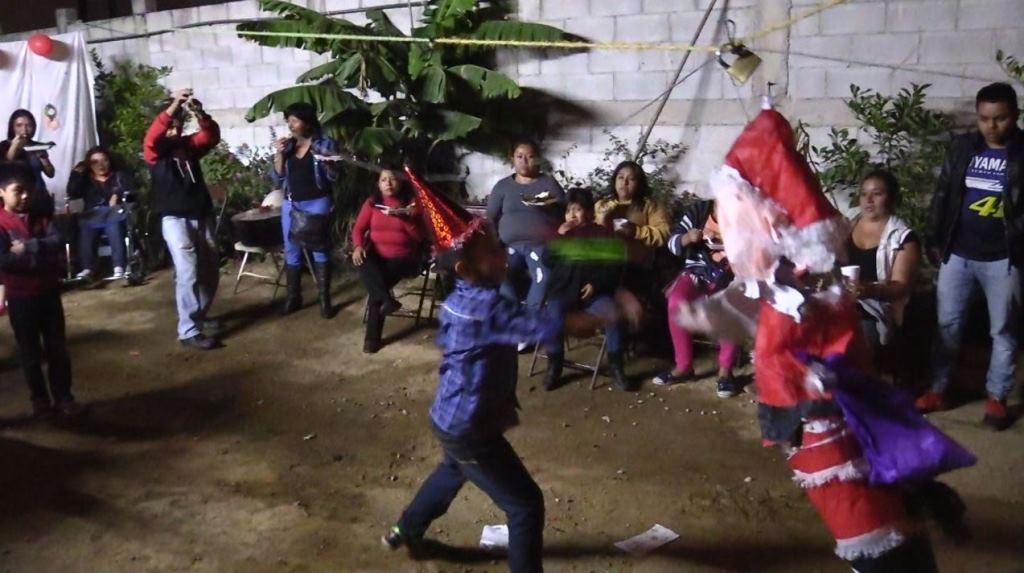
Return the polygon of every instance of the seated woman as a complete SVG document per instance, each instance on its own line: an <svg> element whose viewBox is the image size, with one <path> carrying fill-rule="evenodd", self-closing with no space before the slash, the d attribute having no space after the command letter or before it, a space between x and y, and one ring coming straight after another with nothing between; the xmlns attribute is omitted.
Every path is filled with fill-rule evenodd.
<svg viewBox="0 0 1024 573"><path fill-rule="evenodd" d="M683 215L668 242L669 251L676 256L685 258L684 269L665 291L669 310L669 326L674 352L674 368L653 378L652 383L663 386L688 381L694 378L693 359L693 342L691 333L671 318L678 315L680 307L724 289L732 281L733 275L725 254L712 200L693 204ZM736 396L741 390L732 373L738 353L738 345L733 341L719 340L717 396L724 398Z"/></svg>
<svg viewBox="0 0 1024 573"><path fill-rule="evenodd" d="M0 143L0 159L7 161L18 161L26 163L32 169L36 179L36 186L30 199L30 210L43 216L52 217L55 211L53 198L48 191L43 177L54 178L55 170L46 150L30 150L25 149L39 143L33 140L37 130L37 125L34 115L26 109L18 109L12 113L9 119L7 139Z"/></svg>
<svg viewBox="0 0 1024 573"><path fill-rule="evenodd" d="M920 242L906 222L892 213L900 201L900 186L894 175L887 170L877 170L870 173L862 180L859 196L860 213L853 219L851 236L847 244L848 264L860 266L858 284L851 285L857 295L862 318L862 329L869 344L875 351L890 342L894 329L902 323L904 308L912 292L914 280L919 268L922 254Z"/></svg>
<svg viewBox="0 0 1024 573"><path fill-rule="evenodd" d="M642 297L648 294L653 283L653 268L656 249L664 246L669 235L669 216L666 210L649 196L650 192L646 173L638 163L631 161L623 161L616 167L611 176L609 186L613 192L612 196L599 201L596 206L596 222L627 241L628 267L625 277L625 287Z"/></svg>
<svg viewBox="0 0 1024 573"><path fill-rule="evenodd" d="M385 169L379 175L376 192L362 205L352 229L351 239L354 246L352 259L369 294L363 353L377 353L380 349L385 316L398 310L402 305L392 296L391 290L401 279L417 275L424 265L423 245L427 237L421 220L416 211L409 188L401 183L397 170Z"/></svg>
<svg viewBox="0 0 1024 573"><path fill-rule="evenodd" d="M613 312L615 307L615 295L621 281L622 271L621 265L596 262L592 263L564 260L550 253L545 262L551 272L547 300L557 302L565 312L580 310L593 314L603 316ZM558 229L560 237L568 239L613 238L613 234L594 222L594 199L589 189L571 189L567 194L565 221ZM622 326L614 322L605 326L606 346L609 367L615 386L623 390L631 390L630 384L624 372L623 331ZM549 391L557 388L564 366L564 345L560 345L555 349L550 349L544 387Z"/></svg>
<svg viewBox="0 0 1024 573"><path fill-rule="evenodd" d="M81 279L91 279L94 273L96 239L101 232L105 232L110 246L113 270L112 280L123 279L126 261L125 238L127 213L120 203L124 194L131 191L130 179L121 171L113 169L109 152L101 147L94 147L87 152L86 159L75 166L69 179L67 193L68 199L82 199L84 204L79 219L79 263L81 270L77 276Z"/></svg>

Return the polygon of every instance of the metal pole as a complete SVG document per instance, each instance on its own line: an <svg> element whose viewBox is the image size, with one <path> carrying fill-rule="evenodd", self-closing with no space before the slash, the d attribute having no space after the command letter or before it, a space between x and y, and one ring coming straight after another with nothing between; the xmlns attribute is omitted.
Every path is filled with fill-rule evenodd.
<svg viewBox="0 0 1024 573"><path fill-rule="evenodd" d="M645 130L641 138L634 156L635 161L639 159L645 148L650 135L654 128L665 106L670 98L672 90L669 90L664 93L651 121ZM718 0L711 0L694 35L691 40L690 45L695 45ZM678 67L672 80L669 85L672 86L678 81L689 58L693 50L685 52L682 60Z"/></svg>

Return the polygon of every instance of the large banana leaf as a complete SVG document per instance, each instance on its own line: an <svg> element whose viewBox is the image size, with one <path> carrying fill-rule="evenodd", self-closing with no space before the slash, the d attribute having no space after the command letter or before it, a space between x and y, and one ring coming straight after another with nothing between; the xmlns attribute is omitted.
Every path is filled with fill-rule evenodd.
<svg viewBox="0 0 1024 573"><path fill-rule="evenodd" d="M288 34L362 34L366 32L363 28L345 20L330 18L310 9L279 0L260 0L261 9L282 15L282 19L241 23L236 26L239 36L265 46L298 48L310 50L320 54L336 51L339 45L337 40L294 36L268 36L248 35L244 32L270 32Z"/></svg>
<svg viewBox="0 0 1024 573"><path fill-rule="evenodd" d="M446 100L447 90L447 75L445 69L438 65L427 65L423 70L420 96L424 101L435 103L441 103Z"/></svg>
<svg viewBox="0 0 1024 573"><path fill-rule="evenodd" d="M321 123L325 124L343 113L350 111L366 111L366 105L361 99L342 89L338 84L329 81L318 84L293 86L272 92L257 102L247 111L245 119L250 122L265 117L274 111L283 112L289 105L299 102L307 102L313 105L318 111Z"/></svg>
<svg viewBox="0 0 1024 573"><path fill-rule="evenodd" d="M448 71L463 79L471 86L479 92L484 99L506 98L511 99L518 97L523 92L515 81L500 72L476 65L466 64L458 66L448 67Z"/></svg>
<svg viewBox="0 0 1024 573"><path fill-rule="evenodd" d="M489 20L481 23L472 34L474 38L486 40L509 41L542 41L577 40L582 38L567 34L558 28L543 24L510 20Z"/></svg>
<svg viewBox="0 0 1024 573"><path fill-rule="evenodd" d="M350 85L350 79L358 73L362 59L360 53L353 53L346 57L334 59L320 65L314 67L298 77L297 82L302 83L307 83L320 80L327 77L332 77L338 82L343 85Z"/></svg>
<svg viewBox="0 0 1024 573"><path fill-rule="evenodd" d="M443 130L433 138L439 141L446 141L459 139L464 137L481 126L482 121L481 118L453 110L440 110L439 113L443 121Z"/></svg>
<svg viewBox="0 0 1024 573"><path fill-rule="evenodd" d="M354 145L357 152L368 157L380 157L397 146L402 139L402 133L396 129L377 127L366 127L361 130L355 140Z"/></svg>

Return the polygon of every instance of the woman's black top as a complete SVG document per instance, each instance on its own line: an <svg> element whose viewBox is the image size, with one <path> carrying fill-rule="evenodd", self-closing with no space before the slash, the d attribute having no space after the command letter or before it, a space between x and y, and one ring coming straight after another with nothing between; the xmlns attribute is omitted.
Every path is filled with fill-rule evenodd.
<svg viewBox="0 0 1024 573"><path fill-rule="evenodd" d="M302 201L322 198L327 194L318 188L316 184L314 161L312 147L306 151L304 156L300 158L294 155L287 157L288 189L292 201Z"/></svg>
<svg viewBox="0 0 1024 573"><path fill-rule="evenodd" d="M878 246L867 249L862 249L856 246L851 236L848 240L847 244L849 264L860 266L860 281L863 283L872 283L877 282L878 278L877 269L877 256Z"/></svg>

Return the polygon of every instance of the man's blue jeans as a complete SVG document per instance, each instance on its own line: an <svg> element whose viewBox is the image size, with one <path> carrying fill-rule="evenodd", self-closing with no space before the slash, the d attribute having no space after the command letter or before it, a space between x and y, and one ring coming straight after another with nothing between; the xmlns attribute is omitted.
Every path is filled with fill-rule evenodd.
<svg viewBox="0 0 1024 573"><path fill-rule="evenodd" d="M543 571L542 561L544 516L544 503L543 494L507 440L500 435L482 442L474 443L453 439L434 428L443 449L443 460L424 482L411 503L402 514L398 524L403 535L410 539L421 539L433 521L445 514L466 481L470 481L486 494L506 515L509 532L509 568L512 573L539 573Z"/></svg>
<svg viewBox="0 0 1024 573"><path fill-rule="evenodd" d="M291 222L292 201L286 199L282 205L282 228L284 244L285 263L290 266L300 266L302 262L302 249L291 241L289 237ZM315 214L329 214L331 207L331 199L328 195L322 198L293 202L300 210ZM325 251L312 251L313 260L317 263L327 263L329 259L329 253Z"/></svg>
<svg viewBox="0 0 1024 573"><path fill-rule="evenodd" d="M938 335L933 357L932 391L944 392L948 389L951 373L958 357L963 327L976 285L980 285L987 303L992 341L992 349L986 384L988 395L1003 400L1010 392L1014 383L1015 361L1018 344L1018 331L1021 314L1021 286L1019 269L1010 265L1007 259L991 262L972 261L952 254L948 261L941 266L938 279L937 299L938 303Z"/></svg>
<svg viewBox="0 0 1024 573"><path fill-rule="evenodd" d="M162 233L173 261L175 273L175 288L178 317L178 336L180 340L188 339L200 333L200 324L204 320L213 302L219 282L219 257L212 231L212 224L211 220L168 216L162 216Z"/></svg>
<svg viewBox="0 0 1024 573"><path fill-rule="evenodd" d="M545 298L549 271L543 263L545 252L545 247L543 243L515 243L508 245L508 262L506 279L501 288L501 294L510 300L521 301L519 285L523 282L524 275L528 275L529 287L525 302L530 308L540 308Z"/></svg>

